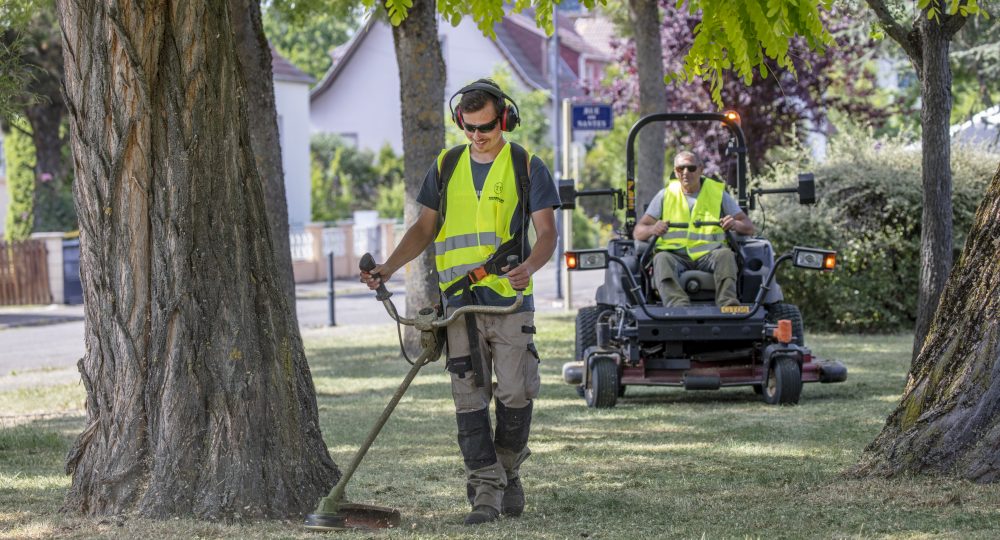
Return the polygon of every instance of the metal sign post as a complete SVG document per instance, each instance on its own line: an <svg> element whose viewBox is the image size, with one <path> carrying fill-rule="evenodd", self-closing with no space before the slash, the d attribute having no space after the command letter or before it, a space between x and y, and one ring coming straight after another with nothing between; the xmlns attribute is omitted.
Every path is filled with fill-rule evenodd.
<svg viewBox="0 0 1000 540"><path fill-rule="evenodd" d="M332 250L327 255L327 281L328 289L327 293L328 297L328 326L336 326L335 313L335 297L334 274L334 254Z"/></svg>
<svg viewBox="0 0 1000 540"><path fill-rule="evenodd" d="M561 169L566 176L570 170L570 154L569 149L572 137L572 129L570 115L571 99L562 99L562 141L561 155L562 161ZM567 209L562 211L562 220L563 252L573 249L573 210ZM564 298L564 311L572 311L572 274L567 271L562 273ZM563 262L560 258L556 263L562 266Z"/></svg>

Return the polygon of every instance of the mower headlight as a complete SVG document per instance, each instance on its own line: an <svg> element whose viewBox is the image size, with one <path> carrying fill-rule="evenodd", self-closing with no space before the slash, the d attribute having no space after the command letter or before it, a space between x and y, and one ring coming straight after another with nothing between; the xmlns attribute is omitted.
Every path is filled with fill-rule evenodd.
<svg viewBox="0 0 1000 540"><path fill-rule="evenodd" d="M608 252L604 249L594 249L590 250L567 251L565 254L566 265L568 270L582 270L605 269L608 265Z"/></svg>
<svg viewBox="0 0 1000 540"><path fill-rule="evenodd" d="M816 270L831 271L836 267L836 252L832 251L801 247L795 247L793 250L793 264L798 267Z"/></svg>

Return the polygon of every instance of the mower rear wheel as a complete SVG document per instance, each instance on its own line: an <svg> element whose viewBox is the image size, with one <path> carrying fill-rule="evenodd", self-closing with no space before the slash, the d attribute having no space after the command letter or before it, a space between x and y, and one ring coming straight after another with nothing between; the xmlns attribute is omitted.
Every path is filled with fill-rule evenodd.
<svg viewBox="0 0 1000 540"><path fill-rule="evenodd" d="M599 356L591 361L590 386L585 389L585 399L589 408L611 408L615 406L618 395L618 368L613 359Z"/></svg>
<svg viewBox="0 0 1000 540"><path fill-rule="evenodd" d="M582 362L587 349L593 346L597 345L597 334L596 325L601 314L608 310L600 306L588 306L580 309L577 314L575 328L575 359Z"/></svg>
<svg viewBox="0 0 1000 540"><path fill-rule="evenodd" d="M765 402L772 405L785 404L797 404L801 394L802 384L800 368L796 360L787 356L783 356L773 359L766 383L762 388Z"/></svg>
<svg viewBox="0 0 1000 540"><path fill-rule="evenodd" d="M799 308L792 304L778 302L767 306L767 311L766 320L771 323L775 323L779 320L786 319L791 321L793 337L792 343L800 346L804 346L804 339L803 320Z"/></svg>

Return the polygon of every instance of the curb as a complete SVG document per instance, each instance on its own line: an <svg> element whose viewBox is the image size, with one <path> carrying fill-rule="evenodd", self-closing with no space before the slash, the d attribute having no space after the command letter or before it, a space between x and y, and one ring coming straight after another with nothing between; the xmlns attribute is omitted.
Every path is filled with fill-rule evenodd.
<svg viewBox="0 0 1000 540"><path fill-rule="evenodd" d="M76 316L63 316L41 319L32 319L10 323L0 323L0 331L8 329L38 326L45 326L86 320L84 317Z"/></svg>

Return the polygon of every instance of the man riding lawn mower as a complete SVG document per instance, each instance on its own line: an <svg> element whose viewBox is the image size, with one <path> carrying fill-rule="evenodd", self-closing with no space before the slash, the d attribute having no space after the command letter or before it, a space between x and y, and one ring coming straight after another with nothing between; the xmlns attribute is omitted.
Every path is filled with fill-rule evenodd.
<svg viewBox="0 0 1000 540"><path fill-rule="evenodd" d="M626 155L626 188L576 191L571 180L559 185L564 208L572 208L579 196L613 195L620 210L627 202L623 232L604 249L570 251L565 254L568 270L605 270L605 281L596 292L596 305L580 309L576 321L576 361L563 365L564 382L575 385L590 407L613 407L629 386L676 386L691 390L715 390L725 386L751 386L769 404L797 404L804 382L843 382L848 369L837 361L818 359L804 344L802 317L797 307L783 302L782 291L774 279L777 269L790 259L795 267L831 272L836 264L836 253L823 249L796 247L776 258L769 240L751 235L754 227L742 209L755 206L757 196L778 193L798 193L800 204L815 203L813 175L800 175L798 187L747 191L746 143L735 113L659 113L641 118L629 132ZM725 154L735 156L738 206L732 205L723 183L700 177L701 162L690 152L679 153L674 161L680 170L679 178L667 184L662 197L636 225L634 142L642 127L653 122L706 122L721 122L731 136ZM652 210L659 204L659 216Z"/></svg>

